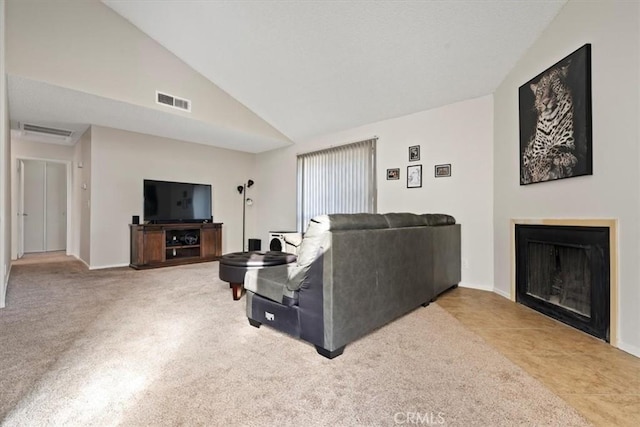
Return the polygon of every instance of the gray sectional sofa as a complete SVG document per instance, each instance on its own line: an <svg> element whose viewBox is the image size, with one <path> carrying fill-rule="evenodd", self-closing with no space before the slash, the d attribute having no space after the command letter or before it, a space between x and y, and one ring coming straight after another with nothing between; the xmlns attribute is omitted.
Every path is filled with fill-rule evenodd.
<svg viewBox="0 0 640 427"><path fill-rule="evenodd" d="M247 272L244 284L247 291L246 308L250 324L257 327L263 323L313 344L321 355L332 358L342 354L346 345L422 305L426 306L441 293L459 283L461 274L461 229L452 216L439 214L390 213L386 214L340 214L319 216L312 219L299 248L297 262Z"/></svg>

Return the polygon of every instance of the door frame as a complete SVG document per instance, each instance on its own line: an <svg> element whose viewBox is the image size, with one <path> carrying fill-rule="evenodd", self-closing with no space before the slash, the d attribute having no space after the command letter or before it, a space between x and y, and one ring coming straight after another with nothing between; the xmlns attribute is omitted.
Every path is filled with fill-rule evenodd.
<svg viewBox="0 0 640 427"><path fill-rule="evenodd" d="M65 165L66 186L67 190L66 199L66 245L65 254L70 255L73 253L72 248L72 243L73 239L72 232L73 198L72 185L72 166L73 162L69 160L52 159L46 158L23 156L18 156L16 159L16 168L18 174L17 197L17 207L16 211L18 216L23 216L19 209L24 209L24 189L22 186L23 182L19 181L20 177L23 172L20 162L27 161L41 161L61 164ZM17 237L18 258L21 257L20 251L24 249L24 227L20 228L18 224Z"/></svg>

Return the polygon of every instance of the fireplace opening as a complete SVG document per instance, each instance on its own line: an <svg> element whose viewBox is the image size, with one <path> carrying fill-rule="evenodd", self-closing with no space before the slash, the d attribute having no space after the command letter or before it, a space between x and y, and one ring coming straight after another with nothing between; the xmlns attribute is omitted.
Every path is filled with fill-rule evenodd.
<svg viewBox="0 0 640 427"><path fill-rule="evenodd" d="M527 225L516 225L516 301L547 315L609 342L610 312L609 253L609 227Z"/></svg>

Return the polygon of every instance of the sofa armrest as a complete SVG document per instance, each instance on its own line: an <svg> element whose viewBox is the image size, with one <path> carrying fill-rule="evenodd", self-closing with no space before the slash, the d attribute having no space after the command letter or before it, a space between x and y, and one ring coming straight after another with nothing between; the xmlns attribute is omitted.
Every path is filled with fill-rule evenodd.
<svg viewBox="0 0 640 427"><path fill-rule="evenodd" d="M299 247L302 242L303 238L302 233L284 233L283 236L285 243L295 247Z"/></svg>
<svg viewBox="0 0 640 427"><path fill-rule="evenodd" d="M291 263L246 271L244 279L244 288L275 301L282 301L283 295L291 297L302 285L309 267L298 266L296 263Z"/></svg>
<svg viewBox="0 0 640 427"><path fill-rule="evenodd" d="M287 264L251 270L247 271L244 278L244 287L248 290L275 301L282 302L284 294L284 289L287 282Z"/></svg>
<svg viewBox="0 0 640 427"><path fill-rule="evenodd" d="M298 255L300 247L302 243L303 237L302 233L284 233L283 237L285 244L284 252L292 253Z"/></svg>

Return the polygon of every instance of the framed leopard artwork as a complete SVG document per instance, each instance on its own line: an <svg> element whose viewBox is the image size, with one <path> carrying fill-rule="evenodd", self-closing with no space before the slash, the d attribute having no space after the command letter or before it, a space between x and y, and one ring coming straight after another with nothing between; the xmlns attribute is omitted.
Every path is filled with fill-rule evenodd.
<svg viewBox="0 0 640 427"><path fill-rule="evenodd" d="M520 184L524 185L592 174L592 128L591 105L591 44L586 44L532 79L519 88L520 146Z"/></svg>

